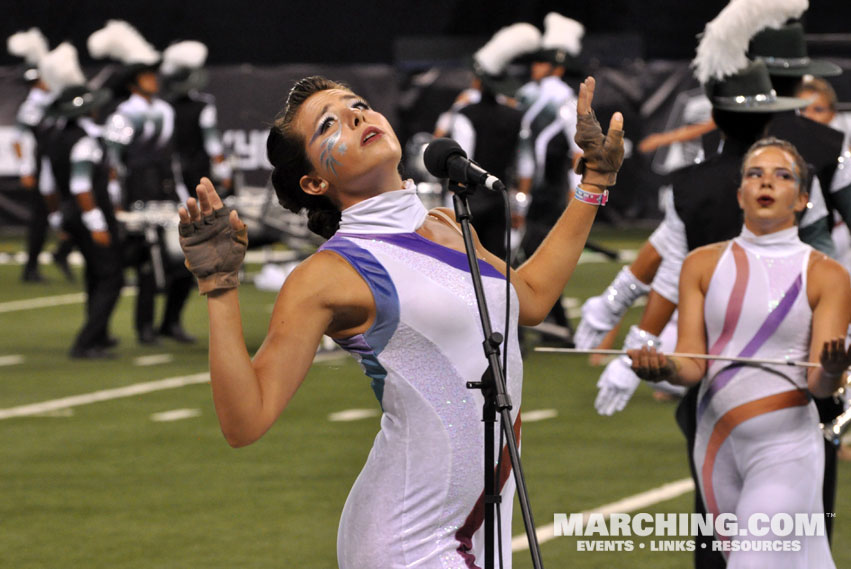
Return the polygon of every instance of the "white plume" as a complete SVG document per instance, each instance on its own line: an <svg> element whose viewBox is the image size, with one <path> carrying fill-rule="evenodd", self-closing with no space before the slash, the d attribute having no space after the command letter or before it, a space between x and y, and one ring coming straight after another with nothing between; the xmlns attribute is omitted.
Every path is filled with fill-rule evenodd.
<svg viewBox="0 0 851 569"><path fill-rule="evenodd" d="M163 61L161 66L161 70L164 74L168 75L172 74L181 69L198 69L202 67L206 61L208 50L206 46L202 43L197 41L184 41L173 44L163 51Z"/></svg>
<svg viewBox="0 0 851 569"><path fill-rule="evenodd" d="M58 95L64 88L85 84L85 77L80 67L77 49L68 42L64 42L48 53L40 60L38 65L40 76L51 92Z"/></svg>
<svg viewBox="0 0 851 569"><path fill-rule="evenodd" d="M581 52L581 41L584 35L585 30L583 25L577 21L566 17L555 12L551 12L545 17L544 22L545 31L543 36L542 45L542 49L560 49L575 57Z"/></svg>
<svg viewBox="0 0 851 569"><path fill-rule="evenodd" d="M125 21L117 20L110 20L104 27L90 35L87 42L87 46L91 56L98 59L108 57L119 61L125 64L132 64L139 63L147 65L155 64L160 59L160 54L135 28Z"/></svg>
<svg viewBox="0 0 851 569"><path fill-rule="evenodd" d="M538 28L528 23L517 23L501 29L481 48L474 54L474 58L485 72L491 75L498 76L513 59L523 54L538 50L540 48L541 34Z"/></svg>
<svg viewBox="0 0 851 569"><path fill-rule="evenodd" d="M25 59L28 64L38 64L39 60L49 51L48 41L38 28L33 27L26 31L17 32L8 38L7 43L7 49L11 54Z"/></svg>
<svg viewBox="0 0 851 569"><path fill-rule="evenodd" d="M697 49L696 56L692 63L697 78L702 85L711 79L722 79L743 69L749 62L746 53L751 38L763 29L780 27L789 19L799 18L808 7L808 0L731 0L715 19L707 24Z"/></svg>

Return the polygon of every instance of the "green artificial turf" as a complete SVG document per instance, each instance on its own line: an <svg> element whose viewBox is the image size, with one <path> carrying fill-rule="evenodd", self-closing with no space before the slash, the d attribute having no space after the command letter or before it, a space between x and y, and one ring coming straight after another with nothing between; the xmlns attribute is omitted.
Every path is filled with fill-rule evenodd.
<svg viewBox="0 0 851 569"><path fill-rule="evenodd" d="M286 568L325 569L336 566L336 530L344 500L370 449L380 419L376 416L354 422L330 422L329 414L348 409L378 409L369 381L352 359L347 358L317 363L281 419L257 444L232 450L220 434L207 383L81 405L51 414L0 419L0 567L14 569ZM673 420L675 404L655 402L648 387L642 385L624 412L611 417L598 416L593 407L600 367L591 367L585 357L528 352L525 362L523 412L554 408L556 417L523 425L523 462L535 521L540 526L553 524L553 515L592 509L689 476L682 438ZM164 340L160 346L138 346L132 331L133 295L121 298L112 322L112 333L121 340L115 361L71 361L66 354L83 315L81 302L16 310L9 302L79 293L83 286L65 282L53 267L44 267L50 283L29 286L19 282L20 265L0 264L0 356L22 355L24 363L0 367L0 410L168 378L194 376L207 370L207 322L203 298L193 295L185 312L185 327L201 341L188 347ZM679 568L691 566L691 553L648 551L650 538L637 538L632 552L578 552L578 537L557 537L541 545L544 567L623 568ZM259 291L248 283L240 291L247 345L252 352L262 343L275 294ZM838 567L850 567L851 464L841 463L833 552ZM619 263L584 263L578 267L564 294L581 299L599 292L621 268ZM596 228L593 238L606 246L636 249L646 233L614 231ZM641 509L644 513L691 512L691 492ZM197 416L170 422L154 422L151 415L178 409L196 410ZM171 362L145 366L135 365L138 357L172 354ZM514 567L531 567L528 550L514 554ZM0 243L0 252L13 251L22 244L8 239ZM515 507L513 534L523 533L519 507ZM627 322L634 322L640 312L633 308Z"/></svg>

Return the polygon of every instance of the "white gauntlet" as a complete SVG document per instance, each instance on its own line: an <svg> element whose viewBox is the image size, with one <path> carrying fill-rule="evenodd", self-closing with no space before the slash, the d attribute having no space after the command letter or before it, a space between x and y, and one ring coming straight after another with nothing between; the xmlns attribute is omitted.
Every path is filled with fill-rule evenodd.
<svg viewBox="0 0 851 569"><path fill-rule="evenodd" d="M62 230L63 221L63 217L61 211L56 211L49 213L47 217L48 223L52 230L58 232Z"/></svg>
<svg viewBox="0 0 851 569"><path fill-rule="evenodd" d="M105 217L101 209L96 207L92 209L84 212L81 215L82 220L87 229L91 232L104 232L108 229Z"/></svg>
<svg viewBox="0 0 851 569"><path fill-rule="evenodd" d="M608 364L602 374L597 384L598 394L594 406L600 415L611 415L624 409L627 403L642 380L631 369L631 361L628 356L622 355ZM661 343L660 338L633 325L630 329L624 341L624 349L639 349L645 346L660 349Z"/></svg>
<svg viewBox="0 0 851 569"><path fill-rule="evenodd" d="M232 168L230 163L228 160L224 160L220 162L213 162L211 166L211 174L215 180L221 181L231 179L232 175Z"/></svg>
<svg viewBox="0 0 851 569"><path fill-rule="evenodd" d="M640 297L649 293L650 286L637 279L627 267L623 267L616 277L603 294L599 296L589 298L582 306L582 318L573 337L577 349L590 349L599 345L607 333L616 326L628 308Z"/></svg>

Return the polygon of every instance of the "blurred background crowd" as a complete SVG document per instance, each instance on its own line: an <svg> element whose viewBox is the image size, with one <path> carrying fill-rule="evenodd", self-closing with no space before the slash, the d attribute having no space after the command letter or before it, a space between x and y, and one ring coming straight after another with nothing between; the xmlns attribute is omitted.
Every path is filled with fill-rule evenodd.
<svg viewBox="0 0 851 569"><path fill-rule="evenodd" d="M62 271L69 279L68 254L77 248L86 260L89 318L70 348L72 357L105 358L116 342L108 328L109 313L125 280L137 286L134 329L139 343L156 344L163 336L186 344L196 340L181 326L181 311L193 285L176 244L175 205L192 194L199 176L210 176L248 220L252 247L283 243L293 250L308 251L318 243L299 218L279 208L269 187L265 143L269 126L294 80L317 72L347 83L390 119L406 150L403 166L431 207L445 202L443 187L423 166L422 149L436 136L453 136L477 161L498 163L521 197L515 200L516 257L530 254L565 201L572 150L569 123L558 139L537 137L548 166L508 163L505 149L521 131L539 137L587 74L596 76L598 87L595 106L604 125L616 109L625 114L627 155L608 207L602 208L597 220L617 226L654 226L663 216L659 195L672 171L703 159L712 106L691 66L700 31L727 3L719 0L691 6L675 1L570 3L540 1L479 3L459 0L434 6L412 2L372 3L354 8L336 3L295 2L238 7L222 2L143 5L129 2L29 3L18 5L0 27L9 43L0 57L0 226L5 234L20 238L23 281L37 283ZM801 18L802 49L843 69L851 68L851 7L834 1L814 3ZM847 74L813 78L811 117L843 133L845 150L851 130L851 82ZM520 22L542 34L543 49L523 49L523 33L507 38L509 54L488 43ZM540 180L555 172L561 196L543 200ZM522 113L547 98L549 111L521 121ZM570 325L557 309L551 321L570 338ZM164 295L162 315L153 313L157 294ZM487 120L508 107L504 120ZM525 196L537 194L530 211Z"/></svg>

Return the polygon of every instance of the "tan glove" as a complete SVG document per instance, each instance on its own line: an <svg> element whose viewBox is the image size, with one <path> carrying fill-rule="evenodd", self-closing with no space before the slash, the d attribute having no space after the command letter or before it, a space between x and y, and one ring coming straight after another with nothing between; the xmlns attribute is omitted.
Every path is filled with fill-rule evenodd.
<svg viewBox="0 0 851 569"><path fill-rule="evenodd" d="M582 182L602 187L615 185L617 173L623 161L624 155L624 147L623 143L624 131L620 129L616 130L610 129L607 135L604 135L593 110L578 115L576 133L574 138L576 143L583 151L583 155L577 163L574 171L582 176Z"/></svg>
<svg viewBox="0 0 851 569"><path fill-rule="evenodd" d="M201 295L217 290L236 288L239 284L238 273L243 261L248 243L246 226L240 222L242 228L234 229L230 222L230 208L222 207L194 222L183 222L179 223L180 244L186 258L185 265L197 278Z"/></svg>

